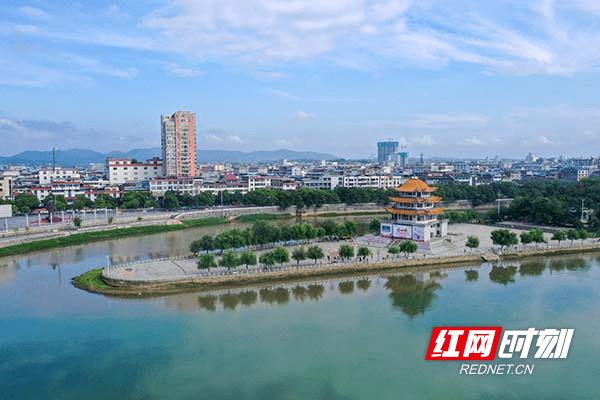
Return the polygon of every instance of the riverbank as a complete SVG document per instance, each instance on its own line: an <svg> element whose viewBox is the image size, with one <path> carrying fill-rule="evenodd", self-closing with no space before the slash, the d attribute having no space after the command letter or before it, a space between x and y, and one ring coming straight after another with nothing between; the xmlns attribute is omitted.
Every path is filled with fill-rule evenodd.
<svg viewBox="0 0 600 400"><path fill-rule="evenodd" d="M208 219L178 221L172 224L153 225L147 226L130 226L124 227L120 225L116 225L111 229L93 232L77 233L69 233L65 236L49 239L40 240L8 246L0 248L0 257L12 255L24 254L35 251L46 250L59 247L72 246L98 241L153 234L159 233L176 231L185 229L223 224L229 222L224 218L206 218Z"/></svg>
<svg viewBox="0 0 600 400"><path fill-rule="evenodd" d="M418 270L425 270L438 269L442 266L473 265L480 265L483 261L480 254L469 254L463 256L424 258L418 258L407 260L390 260L375 262L361 262L342 264L327 263L314 267L306 267L298 269L291 265L287 269L278 271L204 277L192 277L187 279L150 281L123 280L110 278L102 275L102 270L96 269L73 279L73 284L80 289L96 293L115 296L156 296L193 291L202 291L304 281L314 278L326 278L346 276L367 275L379 272L410 272ZM591 245L561 248L541 249L532 249L510 252L502 255L502 260L517 260L535 257L595 252L600 249L600 243Z"/></svg>

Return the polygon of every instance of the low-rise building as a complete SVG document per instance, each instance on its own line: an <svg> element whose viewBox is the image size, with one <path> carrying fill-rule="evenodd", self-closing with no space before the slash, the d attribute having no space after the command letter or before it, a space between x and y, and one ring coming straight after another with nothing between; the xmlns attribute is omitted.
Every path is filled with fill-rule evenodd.
<svg viewBox="0 0 600 400"><path fill-rule="evenodd" d="M107 158L107 176L111 185L117 185L133 183L145 181L162 176L162 161L157 158L150 159L143 163L134 162L132 159Z"/></svg>

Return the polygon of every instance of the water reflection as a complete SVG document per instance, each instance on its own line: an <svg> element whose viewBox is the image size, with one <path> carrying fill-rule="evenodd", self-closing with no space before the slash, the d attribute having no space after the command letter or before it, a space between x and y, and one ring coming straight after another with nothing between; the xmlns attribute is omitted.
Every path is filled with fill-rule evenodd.
<svg viewBox="0 0 600 400"><path fill-rule="evenodd" d="M478 279L478 271L474 270L465 270L466 277L466 281L470 282L479 280Z"/></svg>
<svg viewBox="0 0 600 400"><path fill-rule="evenodd" d="M545 270L546 264L545 260L539 259L528 261L529 262L524 262L520 265L519 272L520 276L541 276Z"/></svg>
<svg viewBox="0 0 600 400"><path fill-rule="evenodd" d="M515 281L514 277L517 271L517 268L513 266L509 266L505 267L501 266L493 266L491 272L489 273L489 277L491 281L497 283L505 285L509 283L514 283Z"/></svg>
<svg viewBox="0 0 600 400"><path fill-rule="evenodd" d="M370 287L371 285L371 281L368 279L361 279L357 281L357 287L361 290L366 292Z"/></svg>
<svg viewBox="0 0 600 400"><path fill-rule="evenodd" d="M292 294L295 300L298 301L304 302L304 301L308 296L308 289L303 286L299 285L296 285L296 286L292 288Z"/></svg>
<svg viewBox="0 0 600 400"><path fill-rule="evenodd" d="M340 282L338 286L339 292L342 294L349 294L353 293L354 289L354 281L346 281L344 282Z"/></svg>
<svg viewBox="0 0 600 400"><path fill-rule="evenodd" d="M413 318L425 312L430 307L433 300L437 297L433 291L440 289L441 285L437 282L432 280L420 282L412 275L405 275L401 276L390 277L385 285L387 289L392 290L389 296L392 300L393 307L401 310L408 317Z"/></svg>
<svg viewBox="0 0 600 400"><path fill-rule="evenodd" d="M282 287L274 289L266 288L260 289L259 294L260 294L260 298L262 302L271 304L275 303L280 304L286 304L289 302L290 294L289 290Z"/></svg>
<svg viewBox="0 0 600 400"><path fill-rule="evenodd" d="M217 297L213 295L208 295L204 296L199 296L198 301L198 303L201 309L204 309L212 312L216 311Z"/></svg>
<svg viewBox="0 0 600 400"><path fill-rule="evenodd" d="M240 298L240 301L244 306L249 307L256 303L258 298L258 294L254 291L250 290L243 292L239 294Z"/></svg>

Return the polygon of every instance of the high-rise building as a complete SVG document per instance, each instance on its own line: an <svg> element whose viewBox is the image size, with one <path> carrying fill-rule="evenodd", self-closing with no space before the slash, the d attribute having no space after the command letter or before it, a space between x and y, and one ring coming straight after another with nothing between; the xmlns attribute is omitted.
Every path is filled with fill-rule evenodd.
<svg viewBox="0 0 600 400"><path fill-rule="evenodd" d="M398 152L399 145L399 141L395 141L387 140L389 141L377 142L378 154L378 164L383 164L388 161L391 155Z"/></svg>
<svg viewBox="0 0 600 400"><path fill-rule="evenodd" d="M164 176L169 177L183 177L195 175L196 153L195 128L195 113L187 111L179 111L172 115L161 115L161 133L163 165Z"/></svg>

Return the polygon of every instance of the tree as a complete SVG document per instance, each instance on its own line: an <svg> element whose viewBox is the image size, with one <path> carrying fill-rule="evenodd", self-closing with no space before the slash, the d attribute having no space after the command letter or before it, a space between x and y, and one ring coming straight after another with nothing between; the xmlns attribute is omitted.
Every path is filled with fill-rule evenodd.
<svg viewBox="0 0 600 400"><path fill-rule="evenodd" d="M532 242L536 243L537 248L537 244L546 242L544 238L543 232L541 229L535 228L531 230L530 229L529 234Z"/></svg>
<svg viewBox="0 0 600 400"><path fill-rule="evenodd" d="M357 226L354 222L350 221L345 221L344 224L346 228L348 235L352 235L356 234L357 230Z"/></svg>
<svg viewBox="0 0 600 400"><path fill-rule="evenodd" d="M259 258L260 263L264 264L266 266L271 266L275 264L275 261L272 252L264 252Z"/></svg>
<svg viewBox="0 0 600 400"><path fill-rule="evenodd" d="M222 257L219 263L220 266L225 267L229 270L238 266L239 264L239 260L237 254L233 252L227 252L223 253Z"/></svg>
<svg viewBox="0 0 600 400"><path fill-rule="evenodd" d="M172 210L176 210L180 208L180 206L176 193L172 191L167 191L164 196L163 198L162 205L165 209L172 211Z"/></svg>
<svg viewBox="0 0 600 400"><path fill-rule="evenodd" d="M217 266L214 254L210 253L209 254L205 254L200 256L197 264L198 269L207 269L210 273L210 268L216 268Z"/></svg>
<svg viewBox="0 0 600 400"><path fill-rule="evenodd" d="M284 247L280 246L277 246L272 252L274 260L282 265L284 262L288 262L289 260L289 256L288 252Z"/></svg>
<svg viewBox="0 0 600 400"><path fill-rule="evenodd" d="M299 248L295 248L292 252L292 258L297 261L297 265L299 265L299 262L305 259L306 259L306 253L304 247L297 247Z"/></svg>
<svg viewBox="0 0 600 400"><path fill-rule="evenodd" d="M326 220L322 225L322 226L325 230L326 235L330 236L335 235L338 231L338 227L334 220Z"/></svg>
<svg viewBox="0 0 600 400"><path fill-rule="evenodd" d="M372 219L369 225L370 230L375 233L379 233L380 231L380 227L381 223L379 219L375 218L373 219Z"/></svg>
<svg viewBox="0 0 600 400"><path fill-rule="evenodd" d="M571 246L573 243L573 241L579 238L579 233L577 230L573 229L569 229L566 233L566 235L567 239L571 240Z"/></svg>
<svg viewBox="0 0 600 400"><path fill-rule="evenodd" d="M400 249L398 247L392 246L388 248L388 252L389 254L398 255L400 253Z"/></svg>
<svg viewBox="0 0 600 400"><path fill-rule="evenodd" d="M467 238L466 247L469 247L471 250L479 247L480 243L479 239L475 236L468 236Z"/></svg>
<svg viewBox="0 0 600 400"><path fill-rule="evenodd" d="M200 240L194 240L196 241L192 241L189 248L192 253L195 254L202 250L201 244Z"/></svg>
<svg viewBox="0 0 600 400"><path fill-rule="evenodd" d="M81 210L81 209L89 207L91 204L91 202L86 196L82 195L78 195L73 202L73 208Z"/></svg>
<svg viewBox="0 0 600 400"><path fill-rule="evenodd" d="M349 259L353 257L354 257L354 247L350 245L341 245L339 249L339 255L344 259Z"/></svg>
<svg viewBox="0 0 600 400"><path fill-rule="evenodd" d="M370 255L371 255L371 252L369 248L367 247L360 247L358 250L357 254L360 258L361 256L363 260Z"/></svg>
<svg viewBox="0 0 600 400"><path fill-rule="evenodd" d="M587 239L591 237L590 233L588 232L584 229L580 229L578 232L578 238L582 240L582 246L583 244L585 239Z"/></svg>
<svg viewBox="0 0 600 400"><path fill-rule="evenodd" d="M82 222L80 217L75 217L73 221L74 225L74 226L79 228L81 226L81 222Z"/></svg>
<svg viewBox="0 0 600 400"><path fill-rule="evenodd" d="M491 232L491 238L494 244L499 245L502 247L509 247L514 245L518 243L517 234L506 229L498 229L500 230L495 230Z"/></svg>
<svg viewBox="0 0 600 400"><path fill-rule="evenodd" d="M407 258L409 254L413 253L418 250L418 246L415 242L408 240L407 240L400 243L399 250L404 253Z"/></svg>
<svg viewBox="0 0 600 400"><path fill-rule="evenodd" d="M520 235L521 244L526 245L532 242L533 241L531 236L529 232L522 232Z"/></svg>
<svg viewBox="0 0 600 400"><path fill-rule="evenodd" d="M214 248L214 240L211 235L206 234L208 235L203 235L199 241L200 247L201 250L205 250L206 251L215 249Z"/></svg>
<svg viewBox="0 0 600 400"><path fill-rule="evenodd" d="M40 203L36 196L28 193L21 193L16 196L14 202L14 206L17 208L18 212L27 213L34 209L39 208Z"/></svg>
<svg viewBox="0 0 600 400"><path fill-rule="evenodd" d="M247 251L243 251L240 256L240 261L239 259L240 264L242 264L246 265L247 270L249 265L256 265L257 263L257 258L256 254L248 250Z"/></svg>
<svg viewBox="0 0 600 400"><path fill-rule="evenodd" d="M556 231L553 233L552 240L557 240L560 248L560 242L566 239L567 237L566 233L563 231Z"/></svg>
<svg viewBox="0 0 600 400"><path fill-rule="evenodd" d="M309 247L306 253L307 257L314 260L316 265L318 259L320 259L324 257L323 251L322 250L319 246L315 245L310 247Z"/></svg>

